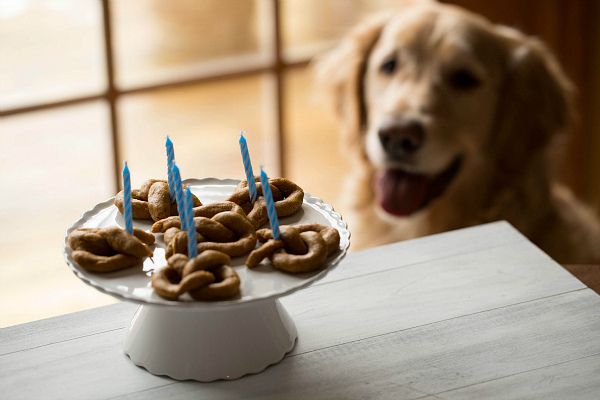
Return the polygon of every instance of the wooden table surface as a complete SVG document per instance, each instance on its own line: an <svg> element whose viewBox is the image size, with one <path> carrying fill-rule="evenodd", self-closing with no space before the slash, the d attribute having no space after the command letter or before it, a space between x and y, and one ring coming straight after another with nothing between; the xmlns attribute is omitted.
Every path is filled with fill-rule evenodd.
<svg viewBox="0 0 600 400"><path fill-rule="evenodd" d="M136 306L124 303L16 326L0 330L0 399L182 399L186 398L225 399L594 399L600 398L600 297L535 247L507 223L495 223L381 247L349 255L325 280L281 300L297 324L299 338L295 349L280 363L259 374L232 381L219 381L207 384L190 381L181 382L151 374L133 365L122 352L122 342Z"/></svg>

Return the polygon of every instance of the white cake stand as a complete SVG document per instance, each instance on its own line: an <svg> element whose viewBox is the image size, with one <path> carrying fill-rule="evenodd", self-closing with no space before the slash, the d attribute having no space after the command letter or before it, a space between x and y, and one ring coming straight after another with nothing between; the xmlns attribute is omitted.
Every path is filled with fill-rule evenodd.
<svg viewBox="0 0 600 400"><path fill-rule="evenodd" d="M280 224L316 223L336 227L341 235L340 250L328 258L325 268L312 273L297 275L284 274L265 264L251 270L244 266L244 258L234 259L232 263L241 280L241 295L235 299L218 302L198 302L185 295L178 301L166 300L155 294L149 281L152 270L166 266L162 236L157 237L153 260L147 259L141 267L104 274L91 273L79 267L71 257L71 250L65 242L64 254L66 262L78 278L100 291L120 299L141 304L133 319L124 344L125 352L136 365L143 367L153 374L169 376L179 380L192 379L205 382L220 379L235 379L251 373L257 373L278 362L294 347L298 335L293 321L277 298L303 288L324 277L345 255L350 243L350 235L346 224L330 205L306 193L301 211L292 217L281 219ZM67 235L78 227L104 227L117 225L124 226L122 216L113 204L112 198L89 210L67 230ZM210 179L185 180L204 204L225 200L239 181ZM151 224L147 222L134 221L135 227L149 229Z"/></svg>

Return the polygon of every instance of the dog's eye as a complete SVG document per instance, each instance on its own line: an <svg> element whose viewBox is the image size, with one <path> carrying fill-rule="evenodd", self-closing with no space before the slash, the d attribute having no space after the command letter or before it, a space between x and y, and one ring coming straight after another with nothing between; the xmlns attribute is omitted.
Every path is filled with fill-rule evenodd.
<svg viewBox="0 0 600 400"><path fill-rule="evenodd" d="M465 69L460 69L451 73L448 78L450 85L456 89L463 90L467 90L475 88L481 85L481 80L471 72Z"/></svg>
<svg viewBox="0 0 600 400"><path fill-rule="evenodd" d="M397 67L397 61L395 55L392 56L386 59L380 67L380 71L384 74L386 75L390 75L394 73Z"/></svg>

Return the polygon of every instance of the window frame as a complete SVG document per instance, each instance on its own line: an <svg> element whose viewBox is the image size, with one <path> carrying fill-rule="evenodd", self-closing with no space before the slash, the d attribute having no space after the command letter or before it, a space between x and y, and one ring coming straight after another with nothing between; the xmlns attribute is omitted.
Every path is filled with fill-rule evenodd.
<svg viewBox="0 0 600 400"><path fill-rule="evenodd" d="M273 113L276 140L275 147L277 152L276 163L276 168L279 175L285 176L286 170L285 160L286 136L284 121L285 106L284 101L286 93L284 77L286 71L292 68L306 66L311 57L289 60L283 58L280 0L269 0L267 50L271 55L266 61L258 63L236 64L235 67L222 72L214 71L202 74L198 74L182 80L169 80L155 84L150 84L129 88L118 88L115 77L115 57L111 8L110 0L99 0L101 4L101 11L104 50L103 57L106 86L102 92L90 95L80 96L72 96L59 100L36 103L18 107L0 110L0 117L19 115L45 110L61 108L99 100L103 101L108 105L109 113L113 171L115 192L119 191L121 186L121 177L120 168L123 156L120 147L120 126L119 122L120 112L117 103L121 97L139 93L158 91L175 87L183 87L198 84L265 74L273 78L272 92L274 108Z"/></svg>

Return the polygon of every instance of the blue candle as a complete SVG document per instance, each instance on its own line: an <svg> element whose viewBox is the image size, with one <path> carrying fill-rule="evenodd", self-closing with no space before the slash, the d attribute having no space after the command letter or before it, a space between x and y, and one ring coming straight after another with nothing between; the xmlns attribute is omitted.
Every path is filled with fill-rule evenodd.
<svg viewBox="0 0 600 400"><path fill-rule="evenodd" d="M268 177L266 173L261 166L261 175L260 173L263 195L265 199L269 219L274 239L279 240L280 238L279 227L277 215L275 206L272 194L269 183Z"/></svg>
<svg viewBox="0 0 600 400"><path fill-rule="evenodd" d="M240 135L239 143L244 167L250 196L250 201L253 202L257 199L257 191L253 171L246 140L244 136L243 130Z"/></svg>
<svg viewBox="0 0 600 400"><path fill-rule="evenodd" d="M172 200L176 198L176 196L173 179L173 174L172 170L174 163L174 149L173 144L168 135L167 134L166 141L167 162L168 166L168 179L169 191L171 199Z"/></svg>
<svg viewBox="0 0 600 400"><path fill-rule="evenodd" d="M128 166L126 161L122 172L124 191L124 217L126 230L129 234L133 235L133 229L132 206L132 198L130 176L130 172Z"/></svg>
<svg viewBox="0 0 600 400"><path fill-rule="evenodd" d="M188 256L190 259L197 256L197 247L196 230L193 218L194 214L193 209L193 200L192 193L189 187L187 187L184 197L185 211L186 218L187 234Z"/></svg>
<svg viewBox="0 0 600 400"><path fill-rule="evenodd" d="M184 199L182 190L182 186L180 172L178 167L174 162L173 167L173 182L175 189L175 194L181 225L181 229L185 232L187 227L186 223L187 223L185 214Z"/></svg>

